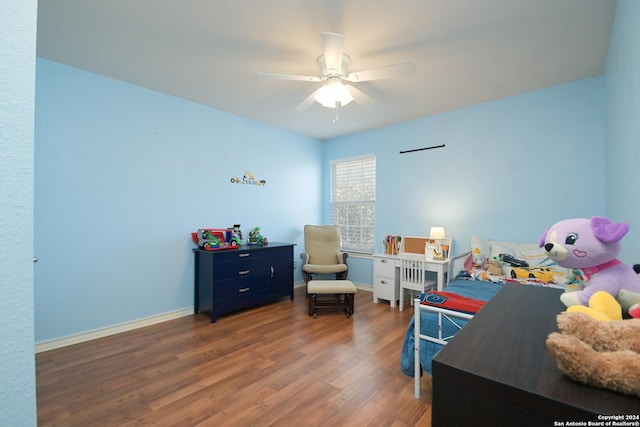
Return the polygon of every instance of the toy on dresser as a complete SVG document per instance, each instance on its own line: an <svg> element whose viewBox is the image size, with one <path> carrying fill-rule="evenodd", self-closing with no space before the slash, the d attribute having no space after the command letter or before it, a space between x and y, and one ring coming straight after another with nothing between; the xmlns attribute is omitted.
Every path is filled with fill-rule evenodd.
<svg viewBox="0 0 640 427"><path fill-rule="evenodd" d="M250 245L264 245L268 244L267 238L266 237L262 235L260 227L255 227L254 229L250 231L248 236L247 243Z"/></svg>

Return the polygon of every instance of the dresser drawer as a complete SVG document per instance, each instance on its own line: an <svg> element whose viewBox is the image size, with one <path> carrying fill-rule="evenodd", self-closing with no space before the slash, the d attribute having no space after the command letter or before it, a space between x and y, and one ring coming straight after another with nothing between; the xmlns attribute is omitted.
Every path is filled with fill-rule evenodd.
<svg viewBox="0 0 640 427"><path fill-rule="evenodd" d="M268 275L270 271L270 263L268 257L250 257L246 258L234 258L227 261L219 262L216 265L216 280L224 280L240 278L248 278L257 275Z"/></svg>
<svg viewBox="0 0 640 427"><path fill-rule="evenodd" d="M238 260L246 260L258 258L263 258L267 256L265 251L250 251L239 249L230 249L228 250L216 251L215 258L217 262L226 262Z"/></svg>
<svg viewBox="0 0 640 427"><path fill-rule="evenodd" d="M218 282L215 290L217 298L225 299L233 297L247 296L247 297L256 293L264 292L267 290L269 281L269 276L265 274L260 275L255 275L251 277L243 277L235 279L222 280Z"/></svg>
<svg viewBox="0 0 640 427"><path fill-rule="evenodd" d="M378 276L374 276L374 297L391 301L395 301L397 299L398 291L398 286L393 278L382 277Z"/></svg>
<svg viewBox="0 0 640 427"><path fill-rule="evenodd" d="M383 258L374 258L374 276L378 276L390 278L395 278L395 264L394 260Z"/></svg>

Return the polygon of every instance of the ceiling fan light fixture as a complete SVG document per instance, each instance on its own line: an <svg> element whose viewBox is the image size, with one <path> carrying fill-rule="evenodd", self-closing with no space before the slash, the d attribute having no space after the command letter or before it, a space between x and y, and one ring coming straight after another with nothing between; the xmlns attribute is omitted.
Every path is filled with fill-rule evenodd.
<svg viewBox="0 0 640 427"><path fill-rule="evenodd" d="M352 59L344 51L344 36L330 32L322 32L323 52L316 60L320 73L319 77L291 74L258 73L258 77L265 78L314 82L325 82L323 86L317 89L295 108L296 112L307 108L317 102L325 107L335 109L337 118L339 108L348 104L354 100L354 95L357 103L372 104L375 100L349 83L356 83L375 80L387 79L399 76L407 76L415 73L415 63L411 62L390 65L347 73Z"/></svg>
<svg viewBox="0 0 640 427"><path fill-rule="evenodd" d="M348 104L354 99L345 86L341 81L339 77L330 77L323 87L316 93L315 100L323 106L329 108L336 108L339 102L341 107Z"/></svg>

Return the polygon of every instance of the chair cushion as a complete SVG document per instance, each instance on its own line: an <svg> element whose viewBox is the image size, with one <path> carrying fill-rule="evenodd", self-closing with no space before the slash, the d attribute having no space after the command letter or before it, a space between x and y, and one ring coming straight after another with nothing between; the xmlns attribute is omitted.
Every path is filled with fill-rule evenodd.
<svg viewBox="0 0 640 427"><path fill-rule="evenodd" d="M351 281L345 280L312 280L308 282L307 289L307 294L353 294L357 292L356 288Z"/></svg>
<svg viewBox="0 0 640 427"><path fill-rule="evenodd" d="M302 267L303 271L308 273L327 274L340 273L348 270L348 266L345 264L337 264L332 264L325 265L309 264L304 264Z"/></svg>

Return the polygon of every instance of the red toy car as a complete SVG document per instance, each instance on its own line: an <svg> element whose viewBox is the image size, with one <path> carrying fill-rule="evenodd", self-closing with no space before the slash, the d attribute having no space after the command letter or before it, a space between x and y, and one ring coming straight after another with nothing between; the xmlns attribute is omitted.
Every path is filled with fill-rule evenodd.
<svg viewBox="0 0 640 427"><path fill-rule="evenodd" d="M242 244L241 240L233 229L229 228L225 229L206 228L204 229L198 229L197 233L192 233L192 240L200 247L205 250L210 250L233 249L238 247Z"/></svg>

